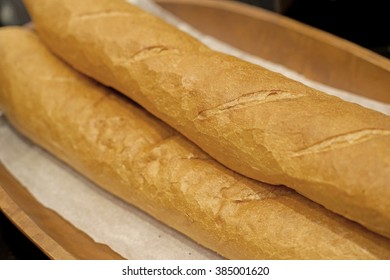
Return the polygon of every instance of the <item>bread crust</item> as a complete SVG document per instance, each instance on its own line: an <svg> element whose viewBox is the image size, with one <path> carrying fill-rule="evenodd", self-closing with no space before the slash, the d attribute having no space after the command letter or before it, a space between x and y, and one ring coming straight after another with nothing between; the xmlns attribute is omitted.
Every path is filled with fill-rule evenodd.
<svg viewBox="0 0 390 280"><path fill-rule="evenodd" d="M76 72L51 54L33 32L19 28L0 28L0 107L11 122L18 130L102 187L126 201L131 203L201 244L230 259L390 259L390 240L368 230L359 225L329 211L288 188L268 185L241 176L223 167L178 133L127 99Z"/></svg>
<svg viewBox="0 0 390 280"><path fill-rule="evenodd" d="M224 165L253 179L277 185L285 185L332 210L390 238L390 118L385 115L312 89L278 74L230 56L213 51L183 32L121 0L85 0L82 4L77 0L25 0L39 33L52 50L78 70L123 93L134 100L153 114L175 128Z"/></svg>

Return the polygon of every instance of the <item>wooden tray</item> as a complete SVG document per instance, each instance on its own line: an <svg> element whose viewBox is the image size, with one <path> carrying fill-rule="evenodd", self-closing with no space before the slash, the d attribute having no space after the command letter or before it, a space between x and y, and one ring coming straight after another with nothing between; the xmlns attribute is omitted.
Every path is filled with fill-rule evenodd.
<svg viewBox="0 0 390 280"><path fill-rule="evenodd" d="M230 1L170 0L157 0L160 5L203 32L213 36L245 51L266 59L286 66L312 79L334 87L357 93L364 96L390 103L390 61L354 44L273 13L236 2ZM96 243L88 236L76 228L54 212L41 205L0 163L0 206L5 215L48 256L53 259L121 259L122 257L113 251L107 246Z"/></svg>

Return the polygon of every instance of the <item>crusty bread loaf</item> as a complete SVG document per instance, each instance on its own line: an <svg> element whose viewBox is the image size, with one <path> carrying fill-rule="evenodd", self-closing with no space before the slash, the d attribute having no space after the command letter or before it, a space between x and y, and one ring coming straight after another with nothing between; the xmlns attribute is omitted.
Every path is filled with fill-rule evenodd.
<svg viewBox="0 0 390 280"><path fill-rule="evenodd" d="M0 32L0 107L15 127L36 142L112 193L141 208L158 219L182 232L198 242L228 258L313 259L390 259L390 240L372 232L359 225L333 213L287 188L263 184L241 176L221 166L185 138L123 97L77 73L52 55L32 32L17 28L2 28Z"/></svg>
<svg viewBox="0 0 390 280"><path fill-rule="evenodd" d="M390 118L385 115L319 92L280 75L227 55L212 51L194 39L160 20L120 0L25 0L40 35L53 51L77 69L105 84L114 88L130 97L149 111L175 128L220 162L234 170L255 179L273 184L286 185L330 209L390 238Z"/></svg>

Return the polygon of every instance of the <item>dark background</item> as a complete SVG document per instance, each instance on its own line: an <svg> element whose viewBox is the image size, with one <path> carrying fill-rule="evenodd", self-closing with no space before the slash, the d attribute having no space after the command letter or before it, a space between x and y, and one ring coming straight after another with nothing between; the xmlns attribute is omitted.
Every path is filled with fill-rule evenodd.
<svg viewBox="0 0 390 280"><path fill-rule="evenodd" d="M390 58L390 11L388 7L388 1L371 0L367 1L329 0L242 0L240 1L268 9L312 26L321 29L358 44L375 52L386 57ZM47 259L47 257L28 239L0 212L0 259ZM7 25L24 24L30 20L20 0L0 0L0 26Z"/></svg>
<svg viewBox="0 0 390 280"><path fill-rule="evenodd" d="M0 260L14 260L18 259L27 260L37 259L39 260L43 259L47 259L46 255L41 252L37 247L16 228L6 217L1 211L0 214Z"/></svg>
<svg viewBox="0 0 390 280"><path fill-rule="evenodd" d="M390 58L390 14L389 1L383 0L358 1L342 0L241 0L244 2L259 6L262 6L304 23L323 30L353 42L380 54Z"/></svg>

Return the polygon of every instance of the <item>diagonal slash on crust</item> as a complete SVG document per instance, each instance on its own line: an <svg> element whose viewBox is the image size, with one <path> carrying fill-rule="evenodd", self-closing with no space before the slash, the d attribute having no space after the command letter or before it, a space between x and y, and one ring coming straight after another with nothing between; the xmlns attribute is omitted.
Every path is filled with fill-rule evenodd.
<svg viewBox="0 0 390 280"><path fill-rule="evenodd" d="M79 20L77 21L84 20L90 20L103 18L114 17L132 17L131 13L126 12L108 11L100 11L98 12L90 13L80 14L76 16L73 20Z"/></svg>
<svg viewBox="0 0 390 280"><path fill-rule="evenodd" d="M291 157L297 157L305 155L319 153L328 151L338 149L370 140L377 137L386 136L390 136L390 131L382 129L364 129L357 131L351 132L344 134L331 137L302 149L296 151L292 153Z"/></svg>
<svg viewBox="0 0 390 280"><path fill-rule="evenodd" d="M280 90L262 90L258 91L244 94L239 97L210 109L204 110L199 113L196 119L201 120L206 119L214 115L220 114L230 110L238 109L255 106L261 104L272 102L295 99L306 96L305 94L297 93L293 93L288 91Z"/></svg>

